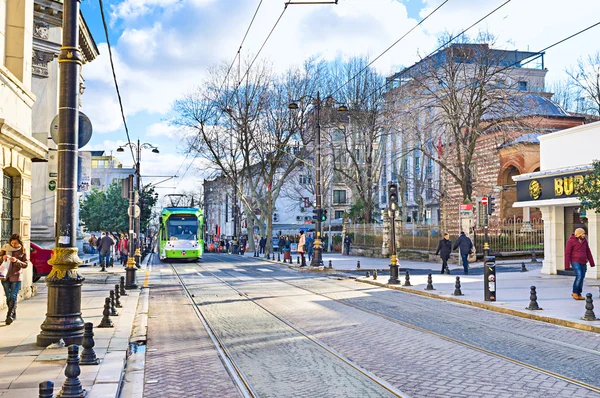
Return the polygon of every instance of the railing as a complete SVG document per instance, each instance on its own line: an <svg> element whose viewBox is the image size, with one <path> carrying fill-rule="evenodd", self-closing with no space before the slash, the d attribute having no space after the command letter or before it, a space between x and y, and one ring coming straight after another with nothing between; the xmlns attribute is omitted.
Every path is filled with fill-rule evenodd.
<svg viewBox="0 0 600 398"><path fill-rule="evenodd" d="M375 247L381 248L383 241L383 224L351 224L346 227L346 232L351 237L353 245L377 248Z"/></svg>

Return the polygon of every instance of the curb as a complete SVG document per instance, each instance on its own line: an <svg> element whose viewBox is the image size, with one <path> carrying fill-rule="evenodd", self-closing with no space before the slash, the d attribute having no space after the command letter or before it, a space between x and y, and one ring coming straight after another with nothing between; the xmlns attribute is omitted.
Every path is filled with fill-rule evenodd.
<svg viewBox="0 0 600 398"><path fill-rule="evenodd" d="M136 315L132 328L132 332L129 341L129 347L128 354L123 372L122 382L119 396L135 398L142 398L144 389L146 345L147 339L147 329L149 298L149 289L143 287L138 299Z"/></svg>

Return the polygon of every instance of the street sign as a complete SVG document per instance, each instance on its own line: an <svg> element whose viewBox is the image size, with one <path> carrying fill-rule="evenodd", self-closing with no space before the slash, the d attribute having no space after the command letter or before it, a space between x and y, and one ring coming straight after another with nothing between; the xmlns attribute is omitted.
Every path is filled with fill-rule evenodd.
<svg viewBox="0 0 600 398"><path fill-rule="evenodd" d="M487 196L483 196L481 200L482 205L487 206L488 202L488 198Z"/></svg>
<svg viewBox="0 0 600 398"><path fill-rule="evenodd" d="M80 111L78 121L78 147L79 149L86 145L91 139L93 130L91 120L84 113ZM50 133L52 138L54 142L58 144L59 117L57 114L51 122Z"/></svg>
<svg viewBox="0 0 600 398"><path fill-rule="evenodd" d="M133 217L136 218L140 216L141 211L139 206L138 205L134 205L133 208ZM128 214L131 218L132 214L132 207L128 207Z"/></svg>
<svg viewBox="0 0 600 398"><path fill-rule="evenodd" d="M471 204L460 204L460 209L459 209L461 213L465 213L464 212L468 213L473 211L473 205Z"/></svg>

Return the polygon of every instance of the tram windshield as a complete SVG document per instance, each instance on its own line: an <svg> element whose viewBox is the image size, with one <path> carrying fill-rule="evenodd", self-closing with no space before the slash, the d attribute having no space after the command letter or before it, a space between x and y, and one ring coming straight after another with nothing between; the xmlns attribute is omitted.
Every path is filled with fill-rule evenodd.
<svg viewBox="0 0 600 398"><path fill-rule="evenodd" d="M168 240L197 240L198 224L198 220L196 216L176 215L178 216L171 216L167 222Z"/></svg>

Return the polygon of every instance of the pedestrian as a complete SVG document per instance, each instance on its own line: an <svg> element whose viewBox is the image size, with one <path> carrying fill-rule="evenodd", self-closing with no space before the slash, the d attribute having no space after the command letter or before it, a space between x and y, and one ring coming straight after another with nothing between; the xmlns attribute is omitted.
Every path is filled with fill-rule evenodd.
<svg viewBox="0 0 600 398"><path fill-rule="evenodd" d="M102 236L98 244L100 259L100 264L104 263L105 267L110 266L111 249L114 243L111 237L106 232L102 232Z"/></svg>
<svg viewBox="0 0 600 398"><path fill-rule="evenodd" d="M291 263L291 242L289 238L289 236L285 236L284 247L284 260L290 260Z"/></svg>
<svg viewBox="0 0 600 398"><path fill-rule="evenodd" d="M298 252L301 258L301 264L300 266L302 267L306 266L305 258L304 254L306 250L306 238L304 234L304 231L300 231L300 236L298 244Z"/></svg>
<svg viewBox="0 0 600 398"><path fill-rule="evenodd" d="M350 250L350 248L352 241L348 234L346 234L346 235L343 242L344 244L346 255L349 256Z"/></svg>
<svg viewBox="0 0 600 398"><path fill-rule="evenodd" d="M95 254L96 252L97 240L98 242L97 236L96 238L95 234L91 234L90 238L88 240L89 245L90 249L90 254Z"/></svg>
<svg viewBox="0 0 600 398"><path fill-rule="evenodd" d="M278 242L278 252L283 253L284 251L286 242L284 236L282 235L280 235Z"/></svg>
<svg viewBox="0 0 600 398"><path fill-rule="evenodd" d="M575 273L575 279L573 284L572 297L576 300L584 300L585 298L581 295L588 262L589 262L591 267L596 267L586 238L586 234L584 228L577 228L568 240L566 244L565 253L565 266L570 265Z"/></svg>
<svg viewBox="0 0 600 398"><path fill-rule="evenodd" d="M308 236L306 239L306 243L307 251L309 262L312 262L312 259L314 255L314 240L311 234L307 234Z"/></svg>
<svg viewBox="0 0 600 398"><path fill-rule="evenodd" d="M0 250L0 255L3 261L10 261L10 267L2 280L2 284L5 294L8 308L5 323L9 326L16 318L16 312L18 295L23 279L22 269L27 268L29 261L21 238L19 234L12 234L9 239L9 243L4 245Z"/></svg>
<svg viewBox="0 0 600 398"><path fill-rule="evenodd" d="M468 275L468 269L469 264L468 261L468 257L472 250L473 246L472 242L468 236L462 231L461 232L459 237L456 241L453 247L453 250L459 249L459 251L462 261L465 275Z"/></svg>
<svg viewBox="0 0 600 398"><path fill-rule="evenodd" d="M254 235L254 257L258 257L259 256L260 248L260 240L258 236L259 235Z"/></svg>
<svg viewBox="0 0 600 398"><path fill-rule="evenodd" d="M265 253L266 243L267 241L266 236L264 236L260 238L259 243L259 247L260 249L259 254L263 254Z"/></svg>
<svg viewBox="0 0 600 398"><path fill-rule="evenodd" d="M118 245L121 258L121 265L126 266L128 259L129 250L127 237L123 234L121 234L121 238Z"/></svg>
<svg viewBox="0 0 600 398"><path fill-rule="evenodd" d="M440 256L442 263L442 268L440 273L443 274L445 272L450 275L450 271L448 265L448 260L452 251L452 243L449 238L449 234L445 233L443 237L439 242L437 250L435 254Z"/></svg>

